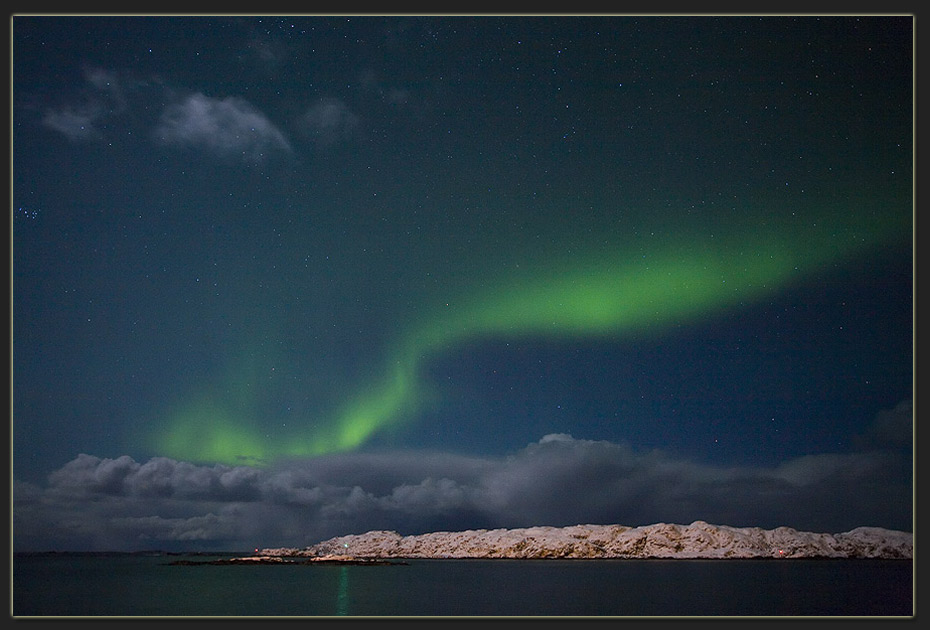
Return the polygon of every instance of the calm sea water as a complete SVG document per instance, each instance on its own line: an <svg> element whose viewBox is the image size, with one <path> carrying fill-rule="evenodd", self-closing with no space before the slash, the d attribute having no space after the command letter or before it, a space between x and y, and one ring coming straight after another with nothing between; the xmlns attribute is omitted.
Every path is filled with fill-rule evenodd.
<svg viewBox="0 0 930 630"><path fill-rule="evenodd" d="M703 616L912 615L912 562L884 560L413 560L406 565L178 566L168 564L179 559L203 561L211 557L108 555L14 555L12 607L14 616L670 616Z"/></svg>

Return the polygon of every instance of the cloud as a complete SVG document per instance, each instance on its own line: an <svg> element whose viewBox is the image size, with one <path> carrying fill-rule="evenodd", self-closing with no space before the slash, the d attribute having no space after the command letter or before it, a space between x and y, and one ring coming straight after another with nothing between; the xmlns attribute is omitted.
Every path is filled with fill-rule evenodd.
<svg viewBox="0 0 930 630"><path fill-rule="evenodd" d="M281 65L286 58L290 56L290 51L287 45L264 34L257 34L248 40L246 48L249 54L259 61L262 66L268 69L275 69Z"/></svg>
<svg viewBox="0 0 930 630"><path fill-rule="evenodd" d="M150 135L159 143L172 146L201 148L221 156L242 158L251 161L263 161L271 152L292 150L288 139L264 114L245 100L237 97L215 98L196 92L165 106ZM135 122L145 118L143 98L147 104L154 98L171 98L172 91L163 87L159 79L140 80L97 67L86 67L83 72L84 83L78 94L59 106L45 108L41 123L75 141L100 140L122 113ZM153 89L159 91L157 95L150 94Z"/></svg>
<svg viewBox="0 0 930 630"><path fill-rule="evenodd" d="M873 444L893 447L896 446L909 448L913 440L913 404L911 400L900 402L894 409L880 411L870 429L869 436Z"/></svg>
<svg viewBox="0 0 930 630"><path fill-rule="evenodd" d="M63 134L72 140L86 140L98 137L99 133L95 126L96 121L99 116L99 110L95 107L85 107L76 110L69 108L54 110L47 110L43 118L43 124L50 128Z"/></svg>
<svg viewBox="0 0 930 630"><path fill-rule="evenodd" d="M104 96L111 109L114 113L120 113L126 108L126 99L123 92L122 81L116 73L99 67L87 67L84 72L85 80L96 89L98 93Z"/></svg>
<svg viewBox="0 0 930 630"><path fill-rule="evenodd" d="M154 132L156 139L166 145L182 146L202 148L222 156L239 156L251 160L262 160L271 151L289 151L291 147L285 136L268 118L246 101L238 97L212 98L196 92L180 102L166 107Z"/></svg>
<svg viewBox="0 0 930 630"><path fill-rule="evenodd" d="M309 136L321 144L328 145L351 138L356 131L359 124L359 119L347 106L343 101L334 97L324 97L308 108L300 119L299 124L302 130Z"/></svg>
<svg viewBox="0 0 930 630"><path fill-rule="evenodd" d="M186 518L165 518L158 516L132 517L116 517L111 520L111 525L115 530L125 532L138 541L145 541L150 540L176 542L199 541L208 541L226 538L234 535L233 523L220 515L209 513L205 515Z"/></svg>
<svg viewBox="0 0 930 630"><path fill-rule="evenodd" d="M99 549L179 548L244 550L259 546L305 546L336 535L390 528L404 534L430 531L542 525L563 526L582 523L641 525L663 522L688 523L698 519L717 524L771 528L783 525L803 530L836 533L865 525L909 530L912 519L912 486L909 460L897 449L810 455L792 459L772 468L718 467L677 458L661 451L638 452L626 444L578 439L566 434L551 434L504 458L474 457L448 453L412 451L342 454L292 461L268 468L197 464L159 457L140 463L127 456L111 459L82 454L49 476L47 487L14 482L14 545L16 549Z"/></svg>
<svg viewBox="0 0 930 630"><path fill-rule="evenodd" d="M102 138L102 128L110 118L125 111L126 102L119 78L115 73L98 67L85 67L84 72L85 86L74 102L62 105L56 108L47 108L42 119L44 125L67 136L70 140L81 141Z"/></svg>
<svg viewBox="0 0 930 630"><path fill-rule="evenodd" d="M78 457L50 475L49 480L51 488L78 497L101 495L122 495L125 490L126 479L137 472L141 466L126 454L116 459L102 459L81 453Z"/></svg>
<svg viewBox="0 0 930 630"><path fill-rule="evenodd" d="M41 120L43 125L60 133L74 141L100 140L105 138L108 129L120 114L126 114L130 121L148 120L142 102L149 103L154 98L172 101L165 105L149 136L161 145L202 149L220 156L262 161L274 152L293 150L288 137L262 112L243 98L232 96L221 98L195 92L180 98L157 78L140 80L98 67L84 68L82 89L58 106L44 108ZM360 118L340 98L325 96L310 105L296 121L296 130L319 145L325 147L353 139L359 130ZM255 57L274 65L287 53L286 48L255 39L249 46ZM410 100L409 92L396 88L377 88L381 99L394 106L407 104ZM117 136L111 131L111 139Z"/></svg>
<svg viewBox="0 0 930 630"><path fill-rule="evenodd" d="M411 95L409 91L403 88L387 84L379 79L374 70L370 69L365 69L360 74L358 83L365 92L393 106L400 106L409 104L411 101Z"/></svg>

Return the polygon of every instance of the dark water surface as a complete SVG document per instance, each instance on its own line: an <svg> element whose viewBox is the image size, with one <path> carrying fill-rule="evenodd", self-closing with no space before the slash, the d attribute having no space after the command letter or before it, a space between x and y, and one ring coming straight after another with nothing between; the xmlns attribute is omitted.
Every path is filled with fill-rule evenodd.
<svg viewBox="0 0 930 630"><path fill-rule="evenodd" d="M411 560L405 565L177 566L168 563L181 559L206 560L214 557L115 555L100 556L65 554L43 555L14 555L12 607L14 616L580 616L705 616L912 615L913 566L906 560Z"/></svg>

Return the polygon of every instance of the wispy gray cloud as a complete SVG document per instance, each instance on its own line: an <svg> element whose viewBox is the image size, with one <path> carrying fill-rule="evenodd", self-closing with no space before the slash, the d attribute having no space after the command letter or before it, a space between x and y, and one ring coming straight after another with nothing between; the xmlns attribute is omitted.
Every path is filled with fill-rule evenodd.
<svg viewBox="0 0 930 630"><path fill-rule="evenodd" d="M350 139L357 130L359 123L359 119L342 100L334 97L323 97L309 107L300 119L299 123L300 127L307 135L323 145L329 145L342 140Z"/></svg>
<svg viewBox="0 0 930 630"><path fill-rule="evenodd" d="M63 134L72 140L79 141L96 139L102 136L101 126L110 118L124 111L126 102L119 78L114 72L96 67L85 67L84 72L85 86L73 102L46 109L42 119L44 125Z"/></svg>
<svg viewBox="0 0 930 630"><path fill-rule="evenodd" d="M99 132L95 126L100 114L99 109L92 106L84 106L77 108L47 109L42 122L48 127L63 134L72 140L86 140L95 138L99 136Z"/></svg>
<svg viewBox="0 0 930 630"><path fill-rule="evenodd" d="M292 147L287 135L261 111L239 96L213 97L198 91L179 97L158 78L142 80L99 67L87 67L84 71L82 88L55 107L44 107L41 123L75 141L114 139L115 133L107 134L108 128L123 114L136 123L147 118L141 101L151 102L153 89L158 91L158 98L169 100L148 136L162 145L203 149L219 156L240 158L250 161L261 161L275 152L290 152ZM323 96L308 106L294 122L293 131L311 140L319 147L327 147L356 138L362 120L343 100L334 96ZM410 104L410 93L401 88L383 86L376 81L371 73L363 73L360 82L367 98L381 100L393 106ZM283 52L255 41L249 48L260 58L272 64Z"/></svg>
<svg viewBox="0 0 930 630"><path fill-rule="evenodd" d="M267 117L245 100L237 97L215 98L197 92L180 101L166 107L154 132L155 139L167 145L203 148L221 156L240 156L249 160L262 160L272 151L289 151L291 147L286 137Z"/></svg>

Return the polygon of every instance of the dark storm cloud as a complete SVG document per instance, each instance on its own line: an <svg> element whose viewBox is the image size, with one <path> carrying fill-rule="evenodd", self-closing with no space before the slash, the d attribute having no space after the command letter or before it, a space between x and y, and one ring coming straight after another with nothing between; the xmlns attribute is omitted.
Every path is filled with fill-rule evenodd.
<svg viewBox="0 0 930 630"><path fill-rule="evenodd" d="M213 98L198 92L166 107L154 134L159 141L167 145L188 146L202 148L223 156L242 156L248 159L261 159L270 151L281 150L290 151L290 145L283 133L262 113L245 100L237 97Z"/></svg>
<svg viewBox="0 0 930 630"><path fill-rule="evenodd" d="M892 450L812 455L789 460L773 468L717 467L677 458L660 451L637 452L625 444L577 439L565 434L550 434L505 458L479 458L451 454L411 452L331 455L268 468L204 466L159 457L142 464L125 455L111 460L83 454L50 475L46 489L20 482L14 486L16 549L26 549L39 540L59 541L68 548L127 549L174 546L190 542L240 550L255 546L305 546L334 535L392 528L406 534L426 531L589 523L639 525L661 522L689 523L696 520L735 526L788 527L834 533L868 525L910 530L910 472L906 457Z"/></svg>
<svg viewBox="0 0 930 630"><path fill-rule="evenodd" d="M100 458L82 454L61 468L49 475L49 490L59 494L69 494L76 497L102 495L143 497L168 497L225 501L258 499L260 495L257 485L261 473L256 469L245 467L205 467L161 457L156 457L141 465L125 455L115 459Z"/></svg>

